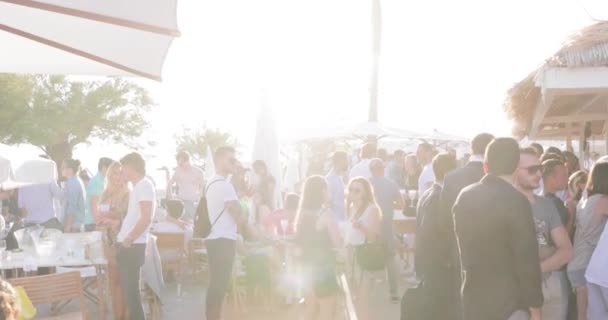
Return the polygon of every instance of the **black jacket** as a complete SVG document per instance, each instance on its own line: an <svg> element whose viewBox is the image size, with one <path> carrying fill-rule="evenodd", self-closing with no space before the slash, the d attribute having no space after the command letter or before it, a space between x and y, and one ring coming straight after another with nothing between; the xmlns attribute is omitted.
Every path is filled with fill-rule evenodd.
<svg viewBox="0 0 608 320"><path fill-rule="evenodd" d="M496 176L487 175L480 182L464 189L460 194L453 208L455 230L459 246L463 277L462 292L464 320L505 320L515 311L541 307L543 302L540 265L537 241L531 206L527 198L507 182Z"/></svg>
<svg viewBox="0 0 608 320"><path fill-rule="evenodd" d="M442 202L451 218L451 210L460 192L466 187L480 181L483 177L485 175L482 162L469 162L466 166L457 169L447 174L444 180L444 186L442 192Z"/></svg>
<svg viewBox="0 0 608 320"><path fill-rule="evenodd" d="M416 249L415 256L416 274L424 277L425 272L433 268L447 266L447 251L446 226L442 223L441 200L441 186L434 184L431 188L427 190L418 202L417 215Z"/></svg>
<svg viewBox="0 0 608 320"><path fill-rule="evenodd" d="M442 222L451 233L448 234L446 240L452 246L448 253L451 257L452 267L459 268L459 261L455 234L453 232L453 223L452 208L459 194L464 188L480 181L485 175L482 162L469 162L466 166L457 169L447 174L444 180L444 186L442 189L441 196L442 214L443 212Z"/></svg>

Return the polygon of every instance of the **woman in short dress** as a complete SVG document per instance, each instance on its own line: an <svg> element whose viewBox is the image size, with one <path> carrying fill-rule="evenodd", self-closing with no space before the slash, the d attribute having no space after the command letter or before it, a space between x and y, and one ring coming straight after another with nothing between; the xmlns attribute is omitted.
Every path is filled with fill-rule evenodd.
<svg viewBox="0 0 608 320"><path fill-rule="evenodd" d="M116 236L120 228L121 223L127 212L129 199L130 190L128 182L123 178L121 164L118 162L113 162L110 166L106 175L106 187L101 196L98 210L100 218L98 221L98 228L104 232L105 253L108 260L109 277L112 300L114 319L127 319L127 313L126 306L123 301L123 293L120 284L116 258Z"/></svg>
<svg viewBox="0 0 608 320"><path fill-rule="evenodd" d="M340 290L337 280L336 271L336 248L341 247L341 237L335 217L331 210L326 207L329 202L330 195L327 183L324 177L316 175L308 178L304 185L302 198L296 218L296 243L300 251L299 260L306 276L306 291L307 311L305 319L310 320L329 320L335 318L336 298Z"/></svg>

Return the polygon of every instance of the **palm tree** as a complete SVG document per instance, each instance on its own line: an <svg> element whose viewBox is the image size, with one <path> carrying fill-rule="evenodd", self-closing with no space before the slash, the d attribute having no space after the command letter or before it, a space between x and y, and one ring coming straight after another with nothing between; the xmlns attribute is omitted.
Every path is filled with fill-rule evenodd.
<svg viewBox="0 0 608 320"><path fill-rule="evenodd" d="M378 122L378 92L379 70L379 64L381 49L381 9L380 0L372 0L372 70L370 84L370 101L368 119L369 122Z"/></svg>

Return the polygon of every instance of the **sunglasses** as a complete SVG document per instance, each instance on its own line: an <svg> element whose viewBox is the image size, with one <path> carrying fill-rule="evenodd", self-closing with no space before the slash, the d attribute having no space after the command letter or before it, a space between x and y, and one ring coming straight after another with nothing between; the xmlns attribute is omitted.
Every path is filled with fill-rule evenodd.
<svg viewBox="0 0 608 320"><path fill-rule="evenodd" d="M532 166L519 168L525 170L526 170L529 175L534 175L540 172L542 172L543 166L541 165L536 165Z"/></svg>

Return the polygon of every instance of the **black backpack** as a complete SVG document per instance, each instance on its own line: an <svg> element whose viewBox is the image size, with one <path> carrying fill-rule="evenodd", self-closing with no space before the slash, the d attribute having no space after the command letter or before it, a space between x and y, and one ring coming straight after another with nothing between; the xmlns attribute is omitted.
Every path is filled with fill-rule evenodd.
<svg viewBox="0 0 608 320"><path fill-rule="evenodd" d="M199 202L194 219L194 225L193 236L196 238L204 238L208 237L211 232L212 228L223 214L225 210L224 208L212 223L211 223L209 215L208 205L206 193L207 193L211 186L217 182L221 181L224 179L219 179L210 183L207 187Z"/></svg>

